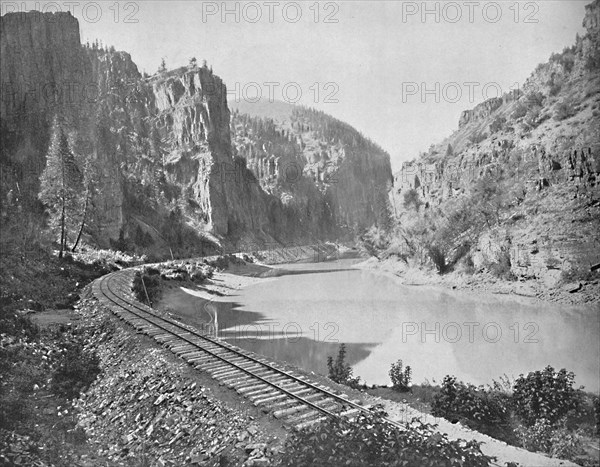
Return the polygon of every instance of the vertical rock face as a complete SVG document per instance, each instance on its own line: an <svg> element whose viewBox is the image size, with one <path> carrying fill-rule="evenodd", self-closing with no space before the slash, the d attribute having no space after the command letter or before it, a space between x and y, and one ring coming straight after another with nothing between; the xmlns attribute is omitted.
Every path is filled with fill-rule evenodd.
<svg viewBox="0 0 600 467"><path fill-rule="evenodd" d="M45 163L43 155L48 146L48 131L53 114L67 109L77 116L82 103L81 83L85 82L88 69L82 59L78 21L68 13L44 14L33 12L4 15L0 21L0 51L2 62L0 69L1 90L2 94L0 101L2 164L10 168L26 187L23 191L35 195L37 179Z"/></svg>
<svg viewBox="0 0 600 467"><path fill-rule="evenodd" d="M338 151L345 154L334 169L342 181L335 186L318 186L324 174L305 173L292 188L283 177L284 153L270 152L268 162L241 155L232 147L226 89L221 79L205 67L186 67L143 78L128 53L80 45L78 21L68 13L50 14L30 13L6 14L2 19L2 67L1 134L2 200L8 190L18 187L27 203L36 204L39 176L44 168L52 122L57 117L68 132L76 156L98 167L98 188L94 204L92 237L101 245L108 245L112 239L128 237L139 228L164 241L174 224L181 221L198 235L213 234L229 241L247 240L257 242L303 240L341 234L346 226L366 226L376 219L372 202L377 193L385 192L391 173L388 155L380 151L375 169L369 156L361 157L360 148L339 146ZM301 172L309 162L300 156ZM271 177L271 184L264 184L265 177ZM177 241L185 243L179 231Z"/></svg>
<svg viewBox="0 0 600 467"><path fill-rule="evenodd" d="M600 37L600 0L587 5L583 24L587 32L577 39L574 45L552 55L547 63L539 64L524 84L522 92L514 91L496 99L491 99L462 114L456 132L413 161L405 162L400 172L395 174L391 200L400 208L410 209L410 200L417 196L428 214L451 212L454 206L464 203L471 205L487 190L497 190L496 206L505 218L498 217L496 223L480 236L480 247L495 238L498 247L508 240L514 251L526 253L527 260L512 259L513 272L520 273L517 265L522 263L531 269L530 253L534 258L537 252L530 244L544 243L549 265L557 258L563 264L581 265L598 259L590 253L600 240L600 224L597 205L600 194ZM542 261L538 269L548 269Z"/></svg>

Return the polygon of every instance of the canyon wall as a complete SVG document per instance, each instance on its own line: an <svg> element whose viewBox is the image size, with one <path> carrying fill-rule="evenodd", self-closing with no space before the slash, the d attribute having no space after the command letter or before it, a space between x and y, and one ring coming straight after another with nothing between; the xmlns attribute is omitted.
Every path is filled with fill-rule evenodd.
<svg viewBox="0 0 600 467"><path fill-rule="evenodd" d="M407 204L416 196L429 216L442 219L465 203L475 204L477 195L493 193L497 216L473 247L472 254L477 268L510 244L513 272L520 274L546 275L549 270L557 277L561 268L584 267L600 262L600 108L600 1L596 0L587 7L583 24L586 30L573 46L551 56L548 62L539 65L520 89L512 91L499 98L488 100L461 114L457 129L451 136L436 144L416 159L404 163L400 172L394 174L394 186L389 195L400 216L410 211Z"/></svg>
<svg viewBox="0 0 600 467"><path fill-rule="evenodd" d="M148 243L158 243L172 247L191 243L194 236L202 243L269 242L301 242L349 235L378 221L373 204L384 197L391 181L390 157L378 148L342 141L322 143L325 151L339 153L334 171L339 182L323 185L323 174L315 177L303 171L308 162L301 151L291 156L271 147L268 155L245 153L231 142L237 138L226 99L227 91L221 79L206 67L190 66L142 77L129 54L93 45L81 46L78 21L68 13L29 13L9 13L1 19L2 81L1 128L2 203L18 204L19 209L34 211L41 209L37 197L40 175L44 169L53 123L57 122L65 128L77 159L84 164L92 164L97 170L93 215L86 233L87 240L106 247L116 240L134 245L137 237L149 237ZM277 161L295 161L301 169L298 175L280 173ZM345 131L357 142L357 132L348 126Z"/></svg>

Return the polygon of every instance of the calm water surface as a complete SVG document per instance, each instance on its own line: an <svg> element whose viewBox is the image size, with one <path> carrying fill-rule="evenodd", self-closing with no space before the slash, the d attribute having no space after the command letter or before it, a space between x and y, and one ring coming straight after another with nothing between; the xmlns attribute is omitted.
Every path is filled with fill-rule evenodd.
<svg viewBox="0 0 600 467"><path fill-rule="evenodd" d="M419 383L425 380L440 382L445 374L454 374L461 380L478 384L486 384L504 374L512 377L551 365L556 368L566 368L576 374L576 382L595 392L599 391L600 357L600 326L598 304L582 307L573 307L539 304L504 296L473 296L421 286L403 286L386 276L351 268L354 259L326 263L279 266L291 274L269 279L241 290L237 296L227 298L234 302L218 304L219 335L239 346L279 360L287 361L308 370L327 374L326 357L336 355L339 343L347 343L347 359L356 374L369 384L387 384L390 364L400 359L413 368L413 382Z"/></svg>

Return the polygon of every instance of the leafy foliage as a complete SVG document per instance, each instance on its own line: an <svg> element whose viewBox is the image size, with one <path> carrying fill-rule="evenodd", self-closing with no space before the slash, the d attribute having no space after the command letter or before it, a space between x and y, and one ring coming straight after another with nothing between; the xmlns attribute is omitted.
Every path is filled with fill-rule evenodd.
<svg viewBox="0 0 600 467"><path fill-rule="evenodd" d="M412 370L410 366L403 367L403 363L401 359L392 364L389 373L390 378L392 382L394 389L401 392L406 392L410 390L410 386L412 374Z"/></svg>
<svg viewBox="0 0 600 467"><path fill-rule="evenodd" d="M556 106L556 110L554 116L555 120L560 121L564 120L573 116L576 112L572 104L568 102L562 101Z"/></svg>
<svg viewBox="0 0 600 467"><path fill-rule="evenodd" d="M136 272L133 283L132 289L138 301L145 303L151 306L160 296L161 292L161 283L160 276L156 274L152 274L144 270L142 273Z"/></svg>
<svg viewBox="0 0 600 467"><path fill-rule="evenodd" d="M286 442L284 451L277 465L286 466L324 466L338 465L357 466L395 466L418 467L426 466L447 467L487 467L493 459L481 453L480 444L474 441L449 440L446 435L433 430L433 426L414 420L402 430L383 422L382 415L360 414L352 424L341 421L331 420L316 425L315 429L305 429L291 434Z"/></svg>
<svg viewBox="0 0 600 467"><path fill-rule="evenodd" d="M574 380L574 373L563 369L556 372L553 367L547 366L544 370L531 372L526 376L521 375L515 382L513 397L513 402L517 415L524 421L527 426L533 426L537 420L544 419L551 423L555 423L570 412L577 410L580 406L580 391L573 388Z"/></svg>
<svg viewBox="0 0 600 467"><path fill-rule="evenodd" d="M530 451L537 452L541 451L562 459L572 460L582 453L582 437L579 432L569 430L563 422L558 427L554 424L550 423L547 419L543 418L536 421L533 425L528 427L520 425L515 430L521 445L526 449Z"/></svg>
<svg viewBox="0 0 600 467"><path fill-rule="evenodd" d="M380 251L386 249L389 245L389 236L383 229L373 226L366 232L360 237L361 244L368 254L378 257Z"/></svg>
<svg viewBox="0 0 600 467"><path fill-rule="evenodd" d="M517 279L511 269L511 264L510 253L509 248L503 247L501 251L497 261L492 263L488 265L488 268L491 273L497 277L502 279L511 281Z"/></svg>
<svg viewBox="0 0 600 467"><path fill-rule="evenodd" d="M414 189L410 189L404 194L403 199L403 205L406 210L412 208L418 212L423 203L420 199L418 192Z"/></svg>
<svg viewBox="0 0 600 467"><path fill-rule="evenodd" d="M551 439L553 433L552 424L546 419L539 419L531 426L518 426L515 430L522 446L527 450L537 452L535 451L549 452L552 446Z"/></svg>
<svg viewBox="0 0 600 467"><path fill-rule="evenodd" d="M470 426L488 434L499 435L503 427L507 427L510 413L508 409L509 396L501 392L494 391L457 381L456 377L447 375L443 381L441 391L434 398L432 405L432 414L449 419L465 419Z"/></svg>
<svg viewBox="0 0 600 467"><path fill-rule="evenodd" d="M351 387L357 387L360 379L359 377L353 378L353 371L350 365L346 365L345 360L346 353L345 344L341 343L339 349L335 363L330 355L327 360L327 364L329 373L329 378L338 383L347 385Z"/></svg>
<svg viewBox="0 0 600 467"><path fill-rule="evenodd" d="M499 116L494 119L490 126L490 132L493 134L503 130L505 126L506 122L506 118L503 116Z"/></svg>

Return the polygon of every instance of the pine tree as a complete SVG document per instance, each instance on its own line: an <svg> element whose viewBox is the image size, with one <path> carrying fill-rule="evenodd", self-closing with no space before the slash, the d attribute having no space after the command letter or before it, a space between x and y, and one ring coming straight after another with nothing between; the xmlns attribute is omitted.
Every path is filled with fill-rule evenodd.
<svg viewBox="0 0 600 467"><path fill-rule="evenodd" d="M75 252L85 229L90 224L90 214L92 210L98 187L98 181L100 178L100 169L92 160L88 159L85 163L83 178L83 207L81 211L77 236L71 251Z"/></svg>
<svg viewBox="0 0 600 467"><path fill-rule="evenodd" d="M81 202L80 195L82 188L82 174L77 164L66 134L56 118L53 125L51 142L46 160L46 166L40 178L40 189L39 198L47 208L49 214L51 229L60 231L60 244L59 257L62 258L63 252L67 249L69 224L79 210Z"/></svg>
<svg viewBox="0 0 600 467"><path fill-rule="evenodd" d="M158 70L159 73L163 73L166 72L167 68L166 67L166 62L164 58L163 59L162 57L160 66Z"/></svg>

